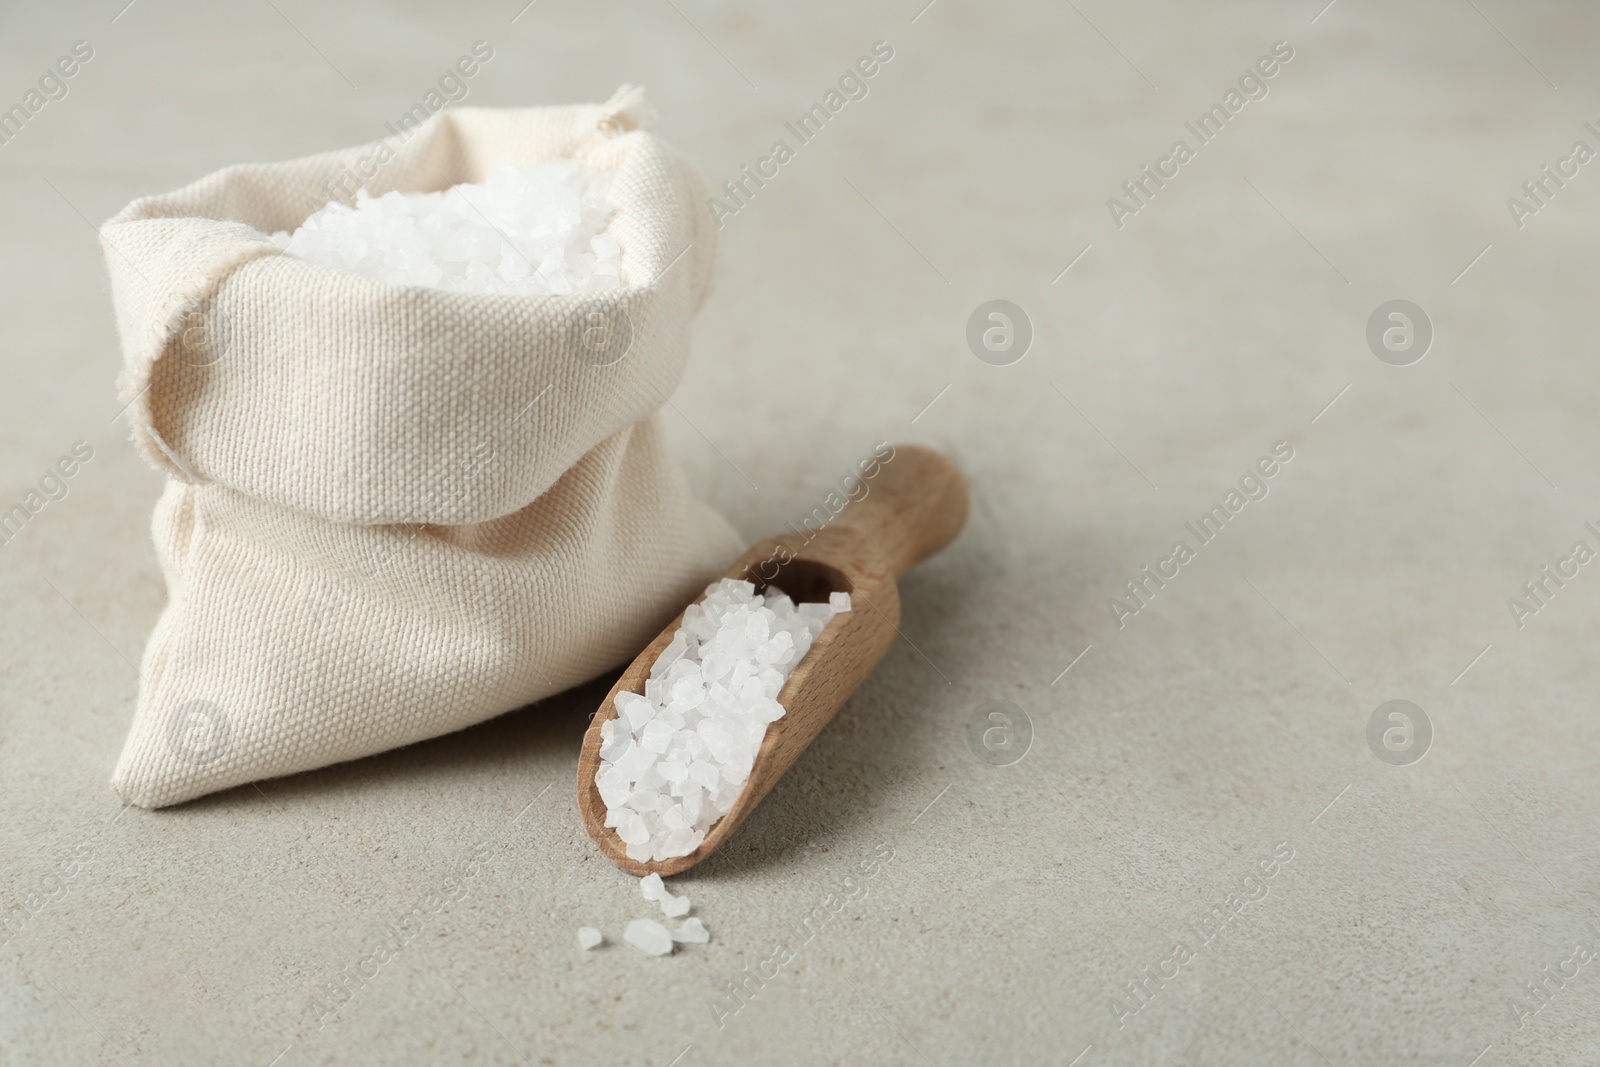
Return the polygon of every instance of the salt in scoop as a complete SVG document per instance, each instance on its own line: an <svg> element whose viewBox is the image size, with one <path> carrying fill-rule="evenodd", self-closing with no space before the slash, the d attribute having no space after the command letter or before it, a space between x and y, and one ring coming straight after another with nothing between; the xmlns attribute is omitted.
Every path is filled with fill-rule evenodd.
<svg viewBox="0 0 1600 1067"><path fill-rule="evenodd" d="M752 581L758 593L774 585L799 602L827 602L831 593L850 593L852 610L833 617L789 676L777 697L786 714L769 724L749 776L733 807L710 828L701 844L687 855L660 860L634 860L614 828L606 827L607 807L594 780L601 766L602 726L617 715L617 693L642 694L652 667L684 621L681 612L626 669L601 704L584 737L577 771L578 805L589 834L608 858L630 875L678 874L706 858L728 839L838 711L885 654L899 632L900 606L896 581L912 566L953 542L964 525L969 505L966 480L953 462L937 450L902 444L869 482L866 497L850 503L820 531L781 534L756 543L728 568L723 577Z"/></svg>

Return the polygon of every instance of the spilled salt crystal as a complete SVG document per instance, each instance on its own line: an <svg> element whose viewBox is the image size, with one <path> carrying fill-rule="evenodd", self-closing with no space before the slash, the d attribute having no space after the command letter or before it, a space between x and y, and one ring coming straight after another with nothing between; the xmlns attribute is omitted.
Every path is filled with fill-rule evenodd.
<svg viewBox="0 0 1600 1067"><path fill-rule="evenodd" d="M674 896L667 888L660 874L652 873L641 878L641 892L645 899L659 904L664 914L670 917L678 917L686 915L692 905L688 896Z"/></svg>
<svg viewBox="0 0 1600 1067"><path fill-rule="evenodd" d="M624 940L646 954L653 956L663 956L673 952L674 940L666 927L652 919L635 919L629 923L625 930Z"/></svg>
<svg viewBox="0 0 1600 1067"><path fill-rule="evenodd" d="M577 939L581 948L585 950L593 949L603 942L603 936L600 930L593 927L586 926L578 928Z"/></svg>
<svg viewBox="0 0 1600 1067"><path fill-rule="evenodd" d="M708 944L710 939L709 932L699 917L692 917L685 920L678 929L671 932L672 940L679 943Z"/></svg>

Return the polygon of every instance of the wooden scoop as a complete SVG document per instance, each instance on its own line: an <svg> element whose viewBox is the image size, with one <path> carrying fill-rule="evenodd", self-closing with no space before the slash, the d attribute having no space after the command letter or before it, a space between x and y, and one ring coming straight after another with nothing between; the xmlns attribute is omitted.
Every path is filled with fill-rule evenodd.
<svg viewBox="0 0 1600 1067"><path fill-rule="evenodd" d="M951 542L962 529L969 509L966 481L951 459L920 446L904 445L895 448L874 479L864 481L869 495L849 504L820 531L781 534L754 544L723 575L753 582L759 593L772 583L798 602L826 602L831 592L849 592L853 611L833 617L787 680L778 696L786 715L769 724L748 780L730 811L712 826L701 845L687 856L643 863L628 857L625 843L605 823L606 807L594 779L600 768L601 726L616 715L615 696L622 691L642 695L651 668L682 623L682 613L632 662L608 694L586 732L577 771L578 802L588 832L608 858L631 875L674 875L702 861L725 842L839 710L894 642L901 616L895 579Z"/></svg>

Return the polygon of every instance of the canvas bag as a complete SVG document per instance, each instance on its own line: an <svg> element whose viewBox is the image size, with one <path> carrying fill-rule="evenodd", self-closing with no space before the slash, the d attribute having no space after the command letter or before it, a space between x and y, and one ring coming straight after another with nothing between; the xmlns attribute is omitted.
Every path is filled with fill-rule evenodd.
<svg viewBox="0 0 1600 1067"><path fill-rule="evenodd" d="M458 108L438 113L411 136L283 163L230 166L177 191L134 201L101 229L125 363L119 386L137 449L169 479L153 515L153 535L170 596L144 651L138 706L111 784L124 801L153 809L240 784L333 764L460 729L583 682L631 658L742 549L725 520L695 499L665 445L658 410L681 379L692 316L708 294L716 238L702 181L670 147L641 127L649 113L642 92L625 88L604 105L517 109ZM479 296L388 284L283 255L263 235L295 228L356 173L373 195L483 181L493 169L561 157L612 172L610 233L621 243L623 288L558 297Z"/></svg>

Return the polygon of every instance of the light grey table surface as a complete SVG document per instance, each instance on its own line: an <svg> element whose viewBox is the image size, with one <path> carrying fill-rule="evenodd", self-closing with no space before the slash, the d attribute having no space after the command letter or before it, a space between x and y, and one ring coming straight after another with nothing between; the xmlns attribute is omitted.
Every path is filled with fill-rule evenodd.
<svg viewBox="0 0 1600 1067"><path fill-rule="evenodd" d="M682 1L395 4L109 2L10 6L0 16L0 107L19 100L80 39L94 55L0 152L0 507L10 508L80 439L95 456L0 552L5 657L0 662L0 1063L1078 1064L1579 1064L1600 1062L1600 969L1573 946L1598 944L1595 664L1600 567L1586 566L1520 621L1507 601L1600 525L1594 297L1600 166L1586 165L1520 220L1506 202L1600 126L1592 7L1545 3L996 3L743 5ZM668 136L715 185L738 174L880 39L895 58L724 227L717 292L696 320L694 360L666 418L695 488L754 540L800 517L875 440L922 441L951 451L971 476L975 507L963 538L904 581L904 638L725 851L679 880L714 939L653 960L618 942L625 922L650 910L585 837L572 790L577 739L605 681L451 737L160 812L121 808L106 784L134 708L137 659L165 598L147 527L161 481L134 456L111 384L120 360L94 227L134 197L173 188L231 162L293 157L374 139L478 39L496 49L465 102L501 106L602 100L624 81L649 87ZM1107 604L1279 440L1294 457L1140 612L1119 620ZM1107 205L1280 40L1294 58L1120 228ZM967 349L967 318L994 297L1019 304L1036 333L1025 359L994 367ZM1423 308L1435 336L1420 362L1390 366L1368 349L1368 316L1394 298ZM1403 766L1375 756L1367 723L1391 699L1414 702L1432 726L1427 755ZM1020 706L1034 735L1020 762L987 763L967 732L981 704ZM379 966L374 940L454 877L456 897ZM787 941L794 957L741 1003L719 998ZM585 954L573 942L579 924L601 926L612 943ZM341 981L355 994L328 1020L313 1005ZM1194 929L1216 905L1232 916L1209 937Z"/></svg>

